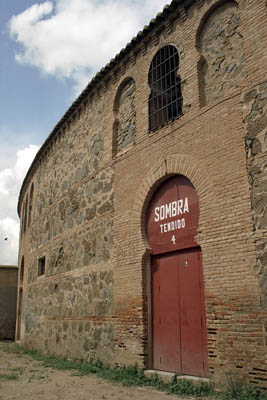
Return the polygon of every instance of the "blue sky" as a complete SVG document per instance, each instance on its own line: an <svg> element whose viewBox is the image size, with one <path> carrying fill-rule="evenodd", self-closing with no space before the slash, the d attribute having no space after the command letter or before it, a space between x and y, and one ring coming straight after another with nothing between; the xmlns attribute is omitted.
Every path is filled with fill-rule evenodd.
<svg viewBox="0 0 267 400"><path fill-rule="evenodd" d="M163 7L171 2L163 0L53 0L36 2L31 0L0 0L0 125L0 264L17 264L19 223L16 211L18 193L23 179L37 150L70 105L95 74L99 70L127 44Z"/></svg>

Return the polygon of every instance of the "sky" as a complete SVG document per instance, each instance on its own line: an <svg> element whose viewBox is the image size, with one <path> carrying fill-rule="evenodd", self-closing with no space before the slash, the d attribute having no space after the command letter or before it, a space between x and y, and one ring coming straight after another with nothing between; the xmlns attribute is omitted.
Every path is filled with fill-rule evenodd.
<svg viewBox="0 0 267 400"><path fill-rule="evenodd" d="M17 265L18 255L19 221L17 214L17 203L20 187L33 158L41 145L68 108L96 73L104 66L167 4L171 0L53 0L36 2L31 0L0 0L0 163L0 265Z"/></svg>

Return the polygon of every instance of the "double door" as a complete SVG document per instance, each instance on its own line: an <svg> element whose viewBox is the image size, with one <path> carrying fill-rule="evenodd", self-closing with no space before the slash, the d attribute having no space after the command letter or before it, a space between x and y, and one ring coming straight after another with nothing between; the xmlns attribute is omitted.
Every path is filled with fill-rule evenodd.
<svg viewBox="0 0 267 400"><path fill-rule="evenodd" d="M201 256L201 252L200 248L189 249L155 256L152 257L152 319L153 355L154 369L198 376L207 376L207 346L205 313Z"/></svg>

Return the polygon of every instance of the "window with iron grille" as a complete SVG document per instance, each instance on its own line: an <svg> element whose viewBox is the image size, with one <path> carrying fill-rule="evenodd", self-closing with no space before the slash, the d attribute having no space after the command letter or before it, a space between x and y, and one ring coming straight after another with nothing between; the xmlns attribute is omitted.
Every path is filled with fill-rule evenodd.
<svg viewBox="0 0 267 400"><path fill-rule="evenodd" d="M181 81L180 76L176 74L179 66L179 57L178 52L175 47L171 45L168 45L163 47L157 52L152 61L149 72L149 85L151 89L149 100L149 130L152 131L177 118L182 114L182 104Z"/></svg>
<svg viewBox="0 0 267 400"><path fill-rule="evenodd" d="M45 273L45 257L42 257L38 259L38 276L44 275Z"/></svg>

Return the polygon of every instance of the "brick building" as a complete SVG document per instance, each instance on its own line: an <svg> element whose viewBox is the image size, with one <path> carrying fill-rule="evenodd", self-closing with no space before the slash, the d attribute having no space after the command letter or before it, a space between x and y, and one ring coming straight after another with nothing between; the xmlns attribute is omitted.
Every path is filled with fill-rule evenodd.
<svg viewBox="0 0 267 400"><path fill-rule="evenodd" d="M21 283L18 299L17 336L25 346L51 354L84 360L97 359L110 364L138 364L147 368L215 378L230 371L245 375L251 382L267 388L267 358L266 345L267 323L267 176L266 172L267 46L266 1L174 0L107 65L92 80L52 131L33 161L22 185L18 205L21 227L19 258Z"/></svg>

